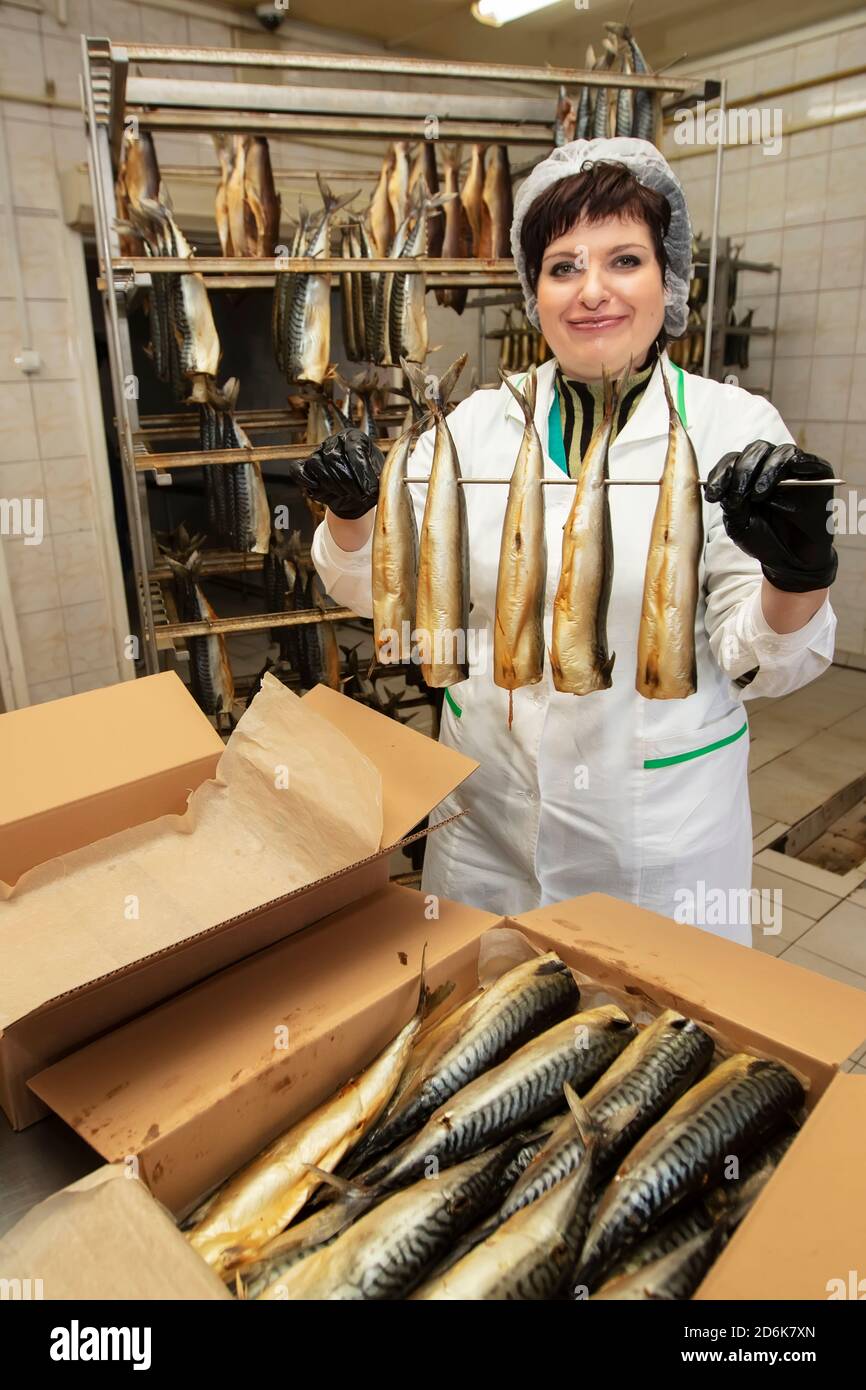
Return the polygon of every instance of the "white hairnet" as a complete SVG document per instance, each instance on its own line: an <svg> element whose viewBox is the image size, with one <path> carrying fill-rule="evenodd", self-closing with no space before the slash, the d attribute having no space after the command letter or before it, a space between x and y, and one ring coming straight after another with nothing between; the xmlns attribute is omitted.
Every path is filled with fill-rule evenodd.
<svg viewBox="0 0 866 1390"><path fill-rule="evenodd" d="M540 328L536 298L528 279L525 259L521 247L521 228L528 211L538 196L559 180L579 174L585 164L604 160L621 163L629 169L641 185L663 194L671 207L670 225L664 241L668 264L665 295L666 304L664 326L670 336L677 337L684 333L688 315L687 302L692 261L692 232L683 188L667 161L654 144L638 138L616 137L578 140L557 148L531 171L517 193L511 230L511 247L524 295L527 317L536 328Z"/></svg>

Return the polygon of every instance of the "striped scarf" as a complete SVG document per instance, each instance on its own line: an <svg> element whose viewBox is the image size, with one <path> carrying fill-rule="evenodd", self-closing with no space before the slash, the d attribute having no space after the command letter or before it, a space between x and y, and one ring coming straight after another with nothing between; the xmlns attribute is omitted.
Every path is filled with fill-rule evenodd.
<svg viewBox="0 0 866 1390"><path fill-rule="evenodd" d="M601 423L603 416L603 382L586 383L566 378L558 366L555 379L563 432L563 443L570 477L577 477L594 431ZM650 360L644 368L631 374L625 382L611 439L622 430L639 402L656 364L657 354L652 350Z"/></svg>

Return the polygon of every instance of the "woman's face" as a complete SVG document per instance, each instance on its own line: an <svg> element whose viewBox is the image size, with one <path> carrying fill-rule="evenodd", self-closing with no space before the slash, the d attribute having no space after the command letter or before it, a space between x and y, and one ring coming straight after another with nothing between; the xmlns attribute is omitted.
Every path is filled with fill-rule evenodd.
<svg viewBox="0 0 866 1390"><path fill-rule="evenodd" d="M635 370L642 362L663 325L665 306L661 271L646 222L613 218L594 225L579 220L570 231L550 243L544 255L537 284L538 309L542 332L566 376L585 381L600 381L603 365L610 374L620 375L632 357Z"/></svg>

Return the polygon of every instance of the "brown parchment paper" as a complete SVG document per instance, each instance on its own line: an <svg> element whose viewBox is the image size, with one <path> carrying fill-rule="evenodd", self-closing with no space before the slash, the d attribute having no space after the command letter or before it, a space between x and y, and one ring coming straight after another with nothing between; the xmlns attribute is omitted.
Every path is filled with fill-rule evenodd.
<svg viewBox="0 0 866 1390"><path fill-rule="evenodd" d="M333 724L306 708L305 703L268 673L262 688L232 733L213 778L190 795L186 814L163 816L42 864L23 875L12 889L0 881L0 1028L64 992L348 866L380 849L383 823L381 773Z"/></svg>

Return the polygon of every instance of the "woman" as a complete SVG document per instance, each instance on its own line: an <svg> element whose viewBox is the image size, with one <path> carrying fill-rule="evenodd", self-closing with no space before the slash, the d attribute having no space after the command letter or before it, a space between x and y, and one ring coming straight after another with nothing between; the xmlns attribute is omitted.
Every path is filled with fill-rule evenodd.
<svg viewBox="0 0 866 1390"><path fill-rule="evenodd" d="M832 660L835 620L827 598L837 562L826 520L831 488L775 489L781 477L831 478L829 465L799 451L771 403L734 386L685 374L671 363L664 344L684 331L692 233L682 187L656 147L642 140L616 138L575 142L559 149L534 169L517 195L511 243L531 321L541 329L555 357L539 370L535 423L546 453L546 477L575 476L602 408L602 366L619 377L633 364L621 395L609 457L610 477L659 481L668 442L669 421L662 372L697 454L701 477L713 476L704 496L704 538L696 628L697 692L682 700L647 700L635 690L636 655L646 560L658 490L647 486L609 488L615 566L608 618L609 650L616 654L612 688L579 697L554 690L548 660L542 682L514 692L513 726L508 729L508 692L492 683L492 628L506 487L466 487L471 571L471 625L488 638L468 679L446 691L440 738L481 763L479 769L435 810L433 823L466 808L470 814L428 836L422 889L505 915L599 890L749 945L752 841L748 788L748 728L743 699L786 694L815 678ZM366 443L332 439L303 467L307 491L330 508L314 537L313 559L329 593L365 616L371 614L371 542L378 471ZM479 391L455 408L448 421L465 477L510 476L524 429L519 405L504 385L497 391ZM545 628L548 649L571 487L545 488L548 565ZM428 430L414 449L409 475L430 474L433 434ZM412 493L420 528L426 487L414 484Z"/></svg>

